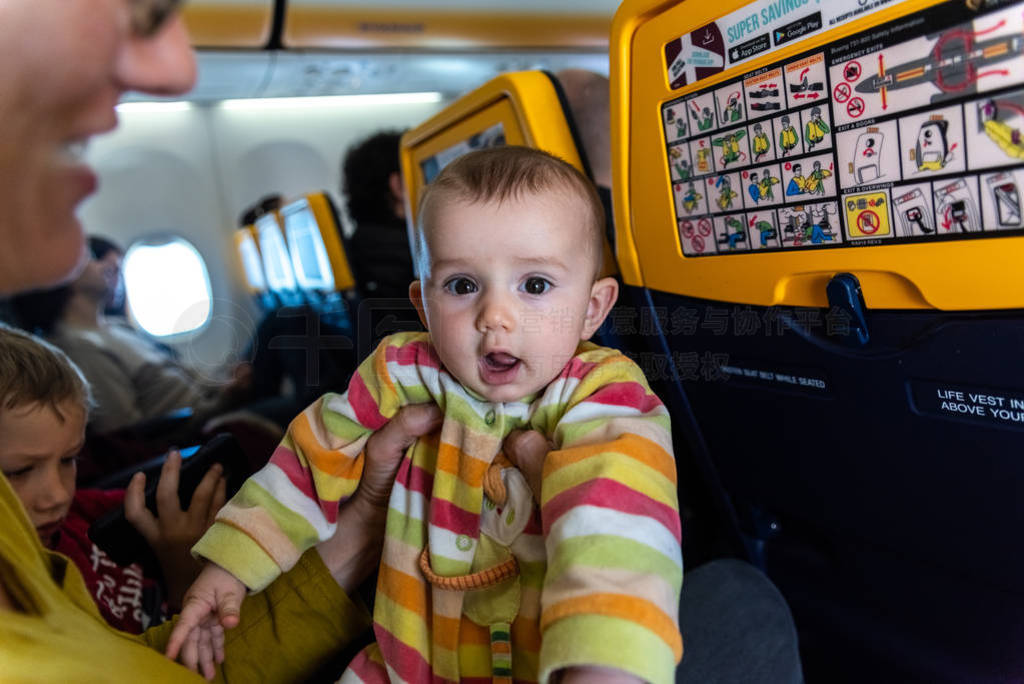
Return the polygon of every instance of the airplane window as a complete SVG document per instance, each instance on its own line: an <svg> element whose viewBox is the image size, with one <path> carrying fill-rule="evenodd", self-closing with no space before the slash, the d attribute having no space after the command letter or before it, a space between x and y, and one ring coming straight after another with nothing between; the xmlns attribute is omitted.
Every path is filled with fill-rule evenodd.
<svg viewBox="0 0 1024 684"><path fill-rule="evenodd" d="M181 238L173 238L165 241L137 243L128 250L124 258L123 269L127 298L132 318L149 334L161 337L191 332L204 326L210 318L212 306L212 295L208 272L203 260L193 245Z"/></svg>

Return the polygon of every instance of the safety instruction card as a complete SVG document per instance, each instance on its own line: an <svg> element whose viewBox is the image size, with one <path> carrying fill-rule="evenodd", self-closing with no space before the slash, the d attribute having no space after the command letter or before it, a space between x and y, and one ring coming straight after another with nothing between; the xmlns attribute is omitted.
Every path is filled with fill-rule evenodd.
<svg viewBox="0 0 1024 684"><path fill-rule="evenodd" d="M680 241L684 255L699 256L766 250L845 247L934 240L978 239L1022 234L1024 219L1024 3L987 2L981 11L970 12L962 0L942 4L742 75L739 79L685 94L660 106ZM666 75L673 87L682 87L729 63L747 62L758 38L730 49L719 28L731 39L738 26L719 20L715 36L704 27L664 46ZM817 14L803 21L804 33L828 29L835 21ZM795 29L792 22L760 39L778 42Z"/></svg>

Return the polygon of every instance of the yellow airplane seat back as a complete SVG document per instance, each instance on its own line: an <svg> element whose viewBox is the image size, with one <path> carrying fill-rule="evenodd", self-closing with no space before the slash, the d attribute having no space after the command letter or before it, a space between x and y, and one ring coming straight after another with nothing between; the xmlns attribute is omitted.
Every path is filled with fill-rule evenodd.
<svg viewBox="0 0 1024 684"><path fill-rule="evenodd" d="M553 76L543 71L526 71L502 74L462 97L422 124L406 132L401 139L401 161L406 190L406 207L410 225L414 225L423 190L445 165L462 154L480 148L508 144L532 147L546 151L568 162L590 178L590 172L575 133L572 119L558 85ZM617 273L613 254L606 242L604 275Z"/></svg>
<svg viewBox="0 0 1024 684"><path fill-rule="evenodd" d="M826 286L836 272L852 273L859 279L868 308L976 310L1024 308L1024 280L1018 275L1024 254L1024 95L1019 90L1022 67L1021 14L1015 3L901 1L847 2L667 2L627 1L617 15L612 44L613 147L617 241L625 281L681 294L758 305L826 306ZM957 26L903 26L920 11L941 14L948 5L963 20ZM893 25L893 35L869 37L873 27ZM970 5L1006 8L996 12L971 10Z"/></svg>
<svg viewBox="0 0 1024 684"><path fill-rule="evenodd" d="M672 0L625 0L614 18L610 53L613 184L617 254L623 281L645 293L651 375L670 379L663 397L676 429L720 491L745 542L740 549L775 581L794 612L808 681L999 681L1024 671L1024 600L1019 590L1024 558L1018 530L1024 517L1024 468L1019 457L1024 425L1024 277L1024 2L977 0Z"/></svg>

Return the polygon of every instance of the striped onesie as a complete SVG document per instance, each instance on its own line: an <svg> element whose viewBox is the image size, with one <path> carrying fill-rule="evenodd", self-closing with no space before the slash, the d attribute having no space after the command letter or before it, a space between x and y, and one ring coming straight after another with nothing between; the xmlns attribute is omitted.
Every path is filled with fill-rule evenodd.
<svg viewBox="0 0 1024 684"><path fill-rule="evenodd" d="M344 395L326 394L297 417L267 466L249 479L193 550L227 569L256 592L295 564L303 551L334 534L338 507L354 494L364 465L362 451L369 436L407 404L435 402L445 415L440 432L418 440L402 459L390 500L374 612L375 643L355 657L341 682L453 682L546 681L554 671L576 665L601 665L621 669L650 682L671 682L683 649L676 619L683 571L675 469L667 410L649 388L639 367L619 352L584 342L558 376L536 395L514 402L490 403L465 388L443 368L427 333L405 333L388 337L358 369ZM506 434L517 428L537 429L555 444L545 461L539 511L521 473L513 467L491 469ZM500 505L484 494L484 480L498 472L506 497Z"/></svg>

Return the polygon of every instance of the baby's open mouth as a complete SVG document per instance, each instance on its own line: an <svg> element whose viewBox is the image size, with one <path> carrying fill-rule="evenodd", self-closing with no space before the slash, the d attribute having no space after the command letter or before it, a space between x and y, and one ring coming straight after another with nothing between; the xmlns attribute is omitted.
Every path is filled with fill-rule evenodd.
<svg viewBox="0 0 1024 684"><path fill-rule="evenodd" d="M510 354L502 352L492 352L487 354L483 358L483 364L489 370L495 372L501 372L511 370L519 363L519 359Z"/></svg>

